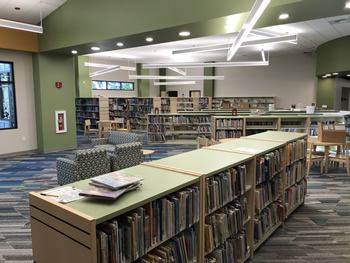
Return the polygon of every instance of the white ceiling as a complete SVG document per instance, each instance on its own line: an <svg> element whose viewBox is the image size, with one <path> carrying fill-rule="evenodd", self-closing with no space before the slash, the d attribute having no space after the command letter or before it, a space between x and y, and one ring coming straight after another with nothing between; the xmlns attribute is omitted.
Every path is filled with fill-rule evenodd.
<svg viewBox="0 0 350 263"><path fill-rule="evenodd" d="M0 0L0 18L13 20L26 23L37 24L41 22L40 15L40 6L42 11L42 18L44 18L54 11L56 9L68 0ZM20 10L15 10L15 7L20 7Z"/></svg>
<svg viewBox="0 0 350 263"><path fill-rule="evenodd" d="M218 61L226 61L227 50L172 55L172 51L187 48L232 42L238 33L229 33L231 34L220 35L159 44L140 47L93 54L90 56L95 57L119 61L124 59L138 63L155 63L178 62L195 62ZM344 36L350 35L350 15L341 16L282 25L268 27L258 30L278 35L293 34L298 34L298 44L283 43L273 44L264 47L265 50L270 49L270 56L288 55L315 52L319 45L334 39ZM261 60L260 51L262 46L257 47L241 47L232 60L232 61L249 60ZM249 38L255 39L264 37L259 37L251 35ZM342 22L333 23L340 20L346 21Z"/></svg>

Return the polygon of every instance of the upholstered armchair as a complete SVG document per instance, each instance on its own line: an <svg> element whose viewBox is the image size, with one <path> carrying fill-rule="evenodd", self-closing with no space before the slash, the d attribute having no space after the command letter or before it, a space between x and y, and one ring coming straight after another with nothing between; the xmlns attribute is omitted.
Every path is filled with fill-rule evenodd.
<svg viewBox="0 0 350 263"><path fill-rule="evenodd" d="M107 151L104 149L88 149L86 150L80 150L76 151L74 160L70 160L65 158L57 158L57 178L58 184L63 185L75 182L81 180L108 173L111 171L111 165L110 158L107 154Z"/></svg>
<svg viewBox="0 0 350 263"><path fill-rule="evenodd" d="M111 153L116 151L116 146L119 145L129 143L140 142L141 144L141 136L137 134L133 133L117 132L111 132L110 136L107 138L93 139L92 142L92 146L95 148L101 149L105 149L109 152Z"/></svg>
<svg viewBox="0 0 350 263"><path fill-rule="evenodd" d="M130 167L138 165L143 161L143 157L142 144L141 142L137 142L133 143L128 143L124 144L116 145L115 150L116 151L112 153L108 152L108 156L110 157L111 161L111 169L112 171L116 171Z"/></svg>

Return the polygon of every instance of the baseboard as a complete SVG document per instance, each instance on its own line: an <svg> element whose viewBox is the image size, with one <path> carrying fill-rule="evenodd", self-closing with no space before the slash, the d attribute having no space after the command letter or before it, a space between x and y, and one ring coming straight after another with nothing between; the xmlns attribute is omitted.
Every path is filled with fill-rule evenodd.
<svg viewBox="0 0 350 263"><path fill-rule="evenodd" d="M41 151L38 152L42 153L48 153L61 151L68 150L77 149L77 145L74 146L65 147L61 147L57 148Z"/></svg>
<svg viewBox="0 0 350 263"><path fill-rule="evenodd" d="M12 157L18 155L26 154L30 154L39 153L39 152L37 149L35 150L22 151L9 153L4 154L0 154L0 158Z"/></svg>

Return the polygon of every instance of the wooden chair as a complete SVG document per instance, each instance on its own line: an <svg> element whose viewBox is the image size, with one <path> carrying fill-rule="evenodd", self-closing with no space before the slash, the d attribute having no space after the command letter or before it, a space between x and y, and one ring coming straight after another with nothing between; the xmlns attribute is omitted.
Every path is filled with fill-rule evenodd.
<svg viewBox="0 0 350 263"><path fill-rule="evenodd" d="M99 127L100 137L105 137L103 136L107 134L110 135L112 130L112 126L111 122L100 121L102 122L99 123Z"/></svg>
<svg viewBox="0 0 350 263"><path fill-rule="evenodd" d="M205 146L205 147L209 146L209 140L205 137L197 137L197 149L199 149L202 147L200 146Z"/></svg>
<svg viewBox="0 0 350 263"><path fill-rule="evenodd" d="M118 127L117 131L119 132L122 132L131 133L131 127L130 120L127 120L126 124L126 128L123 128L119 129Z"/></svg>
<svg viewBox="0 0 350 263"><path fill-rule="evenodd" d="M310 171L311 163L319 163L320 167L320 172L323 173L323 165L324 157L323 155L319 155L315 154L314 150L314 146L312 142L308 142L308 146L307 151L308 151L307 156L307 176L309 176Z"/></svg>
<svg viewBox="0 0 350 263"><path fill-rule="evenodd" d="M350 176L349 161L349 153L350 143L346 143L345 146L345 151L343 152L337 153L333 153L329 154L329 162L342 163L344 164L345 162L347 172L347 176ZM336 168L339 168L339 165L337 165Z"/></svg>
<svg viewBox="0 0 350 263"><path fill-rule="evenodd" d="M86 121L85 119L84 132L84 140L86 140L86 136L87 134L89 140L89 134L95 134L97 139L99 130L97 129L92 129L90 128L91 124L91 122L88 118Z"/></svg>

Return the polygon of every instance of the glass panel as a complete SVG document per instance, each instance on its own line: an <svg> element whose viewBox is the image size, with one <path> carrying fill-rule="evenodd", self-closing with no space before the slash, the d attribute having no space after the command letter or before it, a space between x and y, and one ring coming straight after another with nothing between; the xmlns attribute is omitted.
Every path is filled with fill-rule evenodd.
<svg viewBox="0 0 350 263"><path fill-rule="evenodd" d="M108 82L107 83L107 89L110 90L119 90L121 89L120 85L121 86L120 82L110 81Z"/></svg>
<svg viewBox="0 0 350 263"><path fill-rule="evenodd" d="M95 90L105 90L106 88L106 82L104 81L92 81L92 89Z"/></svg>
<svg viewBox="0 0 350 263"><path fill-rule="evenodd" d="M132 82L121 82L121 87L122 85L121 89L124 90L134 90L134 83Z"/></svg>

